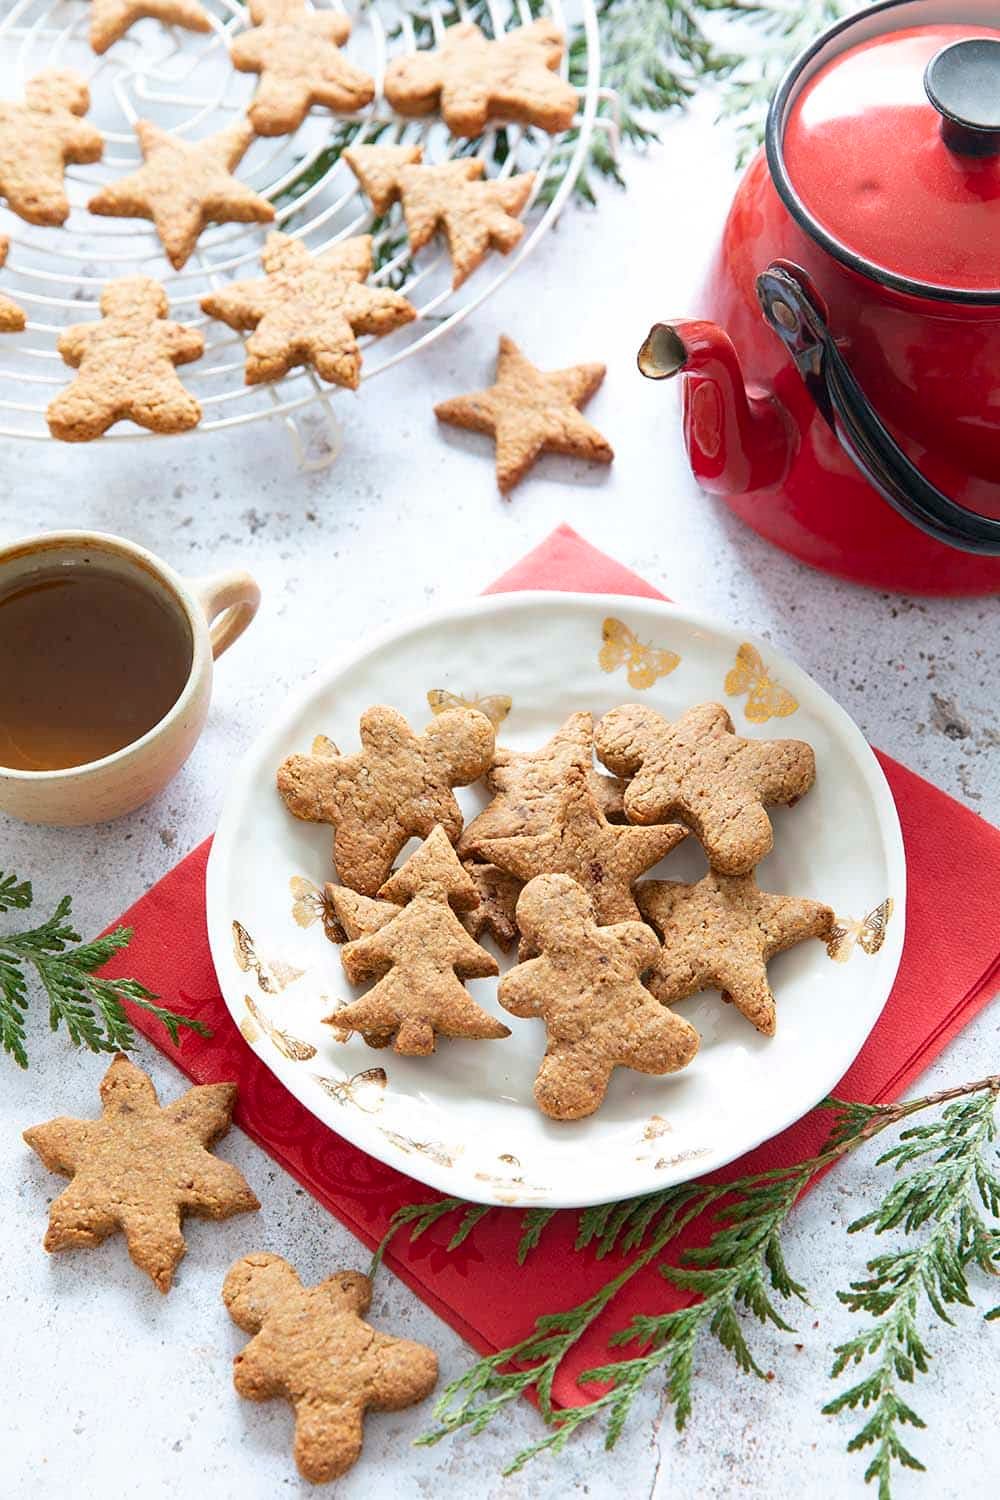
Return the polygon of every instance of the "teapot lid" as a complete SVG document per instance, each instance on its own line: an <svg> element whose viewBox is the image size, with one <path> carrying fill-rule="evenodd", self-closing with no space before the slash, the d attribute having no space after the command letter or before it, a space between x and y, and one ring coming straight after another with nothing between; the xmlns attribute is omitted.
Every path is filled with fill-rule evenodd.
<svg viewBox="0 0 1000 1500"><path fill-rule="evenodd" d="M768 123L767 156L777 190L802 227L840 261L883 284L910 294L955 302L1000 303L1000 32L996 6L950 0L888 0L837 24L791 67L772 105Z"/></svg>

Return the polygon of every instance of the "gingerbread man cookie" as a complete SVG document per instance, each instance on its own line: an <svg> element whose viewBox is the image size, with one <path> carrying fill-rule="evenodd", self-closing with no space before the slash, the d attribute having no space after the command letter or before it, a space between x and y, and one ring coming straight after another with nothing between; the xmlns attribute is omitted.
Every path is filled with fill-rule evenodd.
<svg viewBox="0 0 1000 1500"><path fill-rule="evenodd" d="M231 174L254 140L254 130L243 120L218 133L196 142L183 140L148 121L140 120L135 127L145 164L134 173L102 188L88 203L89 212L105 216L138 217L152 220L172 265L178 270L185 264L206 224L230 222L271 222L274 217L274 207Z"/></svg>
<svg viewBox="0 0 1000 1500"><path fill-rule="evenodd" d="M265 137L285 134L296 130L314 104L323 105L333 111L351 113L370 103L374 96L374 80L347 61L339 50L350 34L350 21L342 12L307 10L304 0L249 0L253 27L235 37L230 46L231 63L240 71L260 74L260 84L248 112L256 132Z"/></svg>
<svg viewBox="0 0 1000 1500"><path fill-rule="evenodd" d="M567 875L541 875L526 885L518 904L517 919L526 940L541 956L519 965L503 976L497 993L501 1004L515 1016L544 1018L548 1035L546 1052L533 1089L539 1108L550 1118L576 1120L594 1112L603 1101L613 1069L621 1065L650 1075L675 1072L689 1064L698 1049L698 1035L688 1023L655 1000L638 977L655 963L660 947L653 931L638 921L599 927L586 892Z"/></svg>
<svg viewBox="0 0 1000 1500"><path fill-rule="evenodd" d="M91 0L90 44L95 53L102 54L140 19L153 18L170 25L204 33L211 29L210 18L198 0Z"/></svg>
<svg viewBox="0 0 1000 1500"><path fill-rule="evenodd" d="M497 1039L509 1035L509 1029L472 1001L461 979L493 977L499 972L495 960L468 935L453 910L470 910L479 902L476 887L458 860L443 829L438 826L425 843L380 890L380 898L405 904L396 916L371 933L345 946L341 955L346 974L355 983L374 978L379 982L362 997L326 1018L341 1039L354 1030L371 1046L385 1046L393 1036L396 1052L417 1056L433 1053L437 1035L470 1039Z"/></svg>
<svg viewBox="0 0 1000 1500"><path fill-rule="evenodd" d="M246 383L253 384L282 378L294 365L311 365L324 380L355 390L360 383L361 355L355 336L356 332L381 336L413 320L418 314L408 301L397 292L365 284L372 266L372 244L370 236L352 237L313 257L302 242L276 231L268 236L262 258L266 279L233 283L202 298L203 310L238 330L255 329L247 344Z"/></svg>
<svg viewBox="0 0 1000 1500"><path fill-rule="evenodd" d="M86 164L100 160L103 150L102 133L82 119L91 105L88 87L83 77L71 69L48 69L35 75L26 85L24 104L0 100L0 192L13 212L30 223L52 226L63 225L71 210L64 186L64 174L67 163Z"/></svg>
<svg viewBox="0 0 1000 1500"><path fill-rule="evenodd" d="M24 1131L24 1139L48 1168L73 1180L51 1204L45 1248L50 1251L97 1245L118 1229L124 1232L132 1262L151 1277L161 1292L169 1291L176 1266L187 1250L180 1225L184 1214L219 1220L260 1206L238 1169L212 1156L209 1148L228 1131L237 1090L233 1083L193 1087L167 1107L160 1106L150 1077L121 1053L114 1058L100 1086L102 1113L98 1120L57 1119Z"/></svg>
<svg viewBox="0 0 1000 1500"><path fill-rule="evenodd" d="M167 320L168 302L162 286L146 277L131 277L109 283L101 293L101 321L70 326L61 333L57 347L65 363L81 371L75 380L50 403L46 414L52 436L70 442L88 441L101 435L118 421L129 419L154 432L175 433L195 427L201 419L201 405L182 385L173 367L200 359L205 347L202 336L195 330Z"/></svg>
<svg viewBox="0 0 1000 1500"><path fill-rule="evenodd" d="M341 881L367 895L375 895L388 877L394 860L411 836L428 837L436 824L441 824L449 839L457 839L464 820L451 788L476 781L488 767L494 751L494 729L485 715L473 710L450 710L436 717L420 735L414 735L403 716L388 707L370 707L360 720L361 751L350 756L293 755L284 761L277 774L278 789L290 811L300 819L330 823L334 829L334 858Z"/></svg>
<svg viewBox="0 0 1000 1500"><path fill-rule="evenodd" d="M470 137L481 134L490 120L520 122L553 133L569 129L577 109L577 90L556 74L564 51L563 33L551 20L537 20L489 41L473 22L447 27L441 46L433 51L419 51L391 60L385 74L384 91L388 103L401 115L420 118L438 110L453 135Z"/></svg>
<svg viewBox="0 0 1000 1500"><path fill-rule="evenodd" d="M646 984L658 1000L669 1003L710 987L719 989L759 1031L773 1036L776 1022L775 1002L767 978L766 966L772 957L808 938L829 938L836 920L832 908L816 901L761 892L753 875L728 876L712 871L695 885L666 881L646 881L637 888L637 900L644 916L659 933L664 944Z"/></svg>
<svg viewBox="0 0 1000 1500"><path fill-rule="evenodd" d="M495 437L497 485L505 495L521 481L544 451L606 464L613 462L614 451L600 432L584 419L579 409L592 397L604 380L605 366L596 362L550 372L541 371L528 360L508 336L500 336L495 384L488 388L438 403L434 412L441 422Z"/></svg>
<svg viewBox="0 0 1000 1500"><path fill-rule="evenodd" d="M367 193L377 214L384 215L397 198L401 200L411 253L418 253L440 229L445 235L453 266L452 288L457 289L482 262L491 248L506 254L520 242L525 228L518 217L530 196L534 182L533 172L491 181L481 181L486 167L481 158L463 158L436 165L421 165L422 152L420 146L358 146L345 152L343 157Z"/></svg>
<svg viewBox="0 0 1000 1500"><path fill-rule="evenodd" d="M356 1271L340 1271L314 1287L304 1288L294 1268L278 1254L250 1254L234 1264L225 1279L222 1298L235 1324L254 1336L234 1361L234 1385L240 1395L256 1402L284 1396L296 1412L294 1454L299 1473L308 1481L321 1484L345 1473L361 1454L365 1410L397 1411L423 1400L437 1383L438 1359L428 1347L378 1331L363 1320L371 1304L372 1287L369 1278Z"/></svg>
<svg viewBox="0 0 1000 1500"><path fill-rule="evenodd" d="M26 325L26 314L14 301L0 294L0 332L13 332L22 331ZM9 250L9 237L0 234L0 267L5 266Z"/></svg>
<svg viewBox="0 0 1000 1500"><path fill-rule="evenodd" d="M806 793L815 780L815 758L811 747L803 741L744 739L735 734L729 713L718 703L705 703L689 709L673 724L654 710L641 705L623 705L603 717L594 733L598 757L617 775L633 778L625 793L625 812L635 823L650 824L676 819L688 825L700 840L713 868L724 874L747 874L771 849L774 837L764 804L790 804Z"/></svg>

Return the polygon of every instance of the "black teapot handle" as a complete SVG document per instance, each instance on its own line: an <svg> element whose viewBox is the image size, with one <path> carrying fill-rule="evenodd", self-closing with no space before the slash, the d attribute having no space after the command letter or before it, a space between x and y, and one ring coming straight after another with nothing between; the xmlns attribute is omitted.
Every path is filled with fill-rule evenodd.
<svg viewBox="0 0 1000 1500"><path fill-rule="evenodd" d="M902 515L934 538L956 549L1000 557L1000 520L979 515L953 500L929 481L906 455L875 411L837 347L805 271L786 263L775 263L757 277L756 287L764 318L783 343L818 408L842 446L875 489Z"/></svg>

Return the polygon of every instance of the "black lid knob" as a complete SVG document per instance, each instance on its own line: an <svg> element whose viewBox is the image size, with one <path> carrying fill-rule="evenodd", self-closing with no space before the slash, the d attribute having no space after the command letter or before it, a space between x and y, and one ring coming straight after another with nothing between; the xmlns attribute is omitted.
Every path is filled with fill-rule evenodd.
<svg viewBox="0 0 1000 1500"><path fill-rule="evenodd" d="M946 46L931 59L924 74L925 90L932 104L942 117L941 133L947 147L958 154L977 157L1000 154L1000 38L979 37L959 41Z"/></svg>

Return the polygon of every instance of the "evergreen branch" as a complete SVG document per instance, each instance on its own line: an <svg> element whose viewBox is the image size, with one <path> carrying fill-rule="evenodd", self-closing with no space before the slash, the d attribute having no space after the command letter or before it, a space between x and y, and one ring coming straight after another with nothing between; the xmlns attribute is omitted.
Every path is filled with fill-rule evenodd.
<svg viewBox="0 0 1000 1500"><path fill-rule="evenodd" d="M49 1001L50 1030L64 1026L72 1043L98 1053L132 1049L136 1041L124 1008L125 1000L150 1013L161 1021L176 1045L181 1026L209 1036L209 1029L201 1022L161 1007L148 989L135 980L102 978L96 972L131 941L131 929L122 928L86 944L71 923L71 897L64 896L48 919L36 927L0 935L0 1047L23 1068L29 1066L25 1041L25 1020L30 998L28 976L33 973ZM32 900L31 884L0 876L0 911L29 908Z"/></svg>

